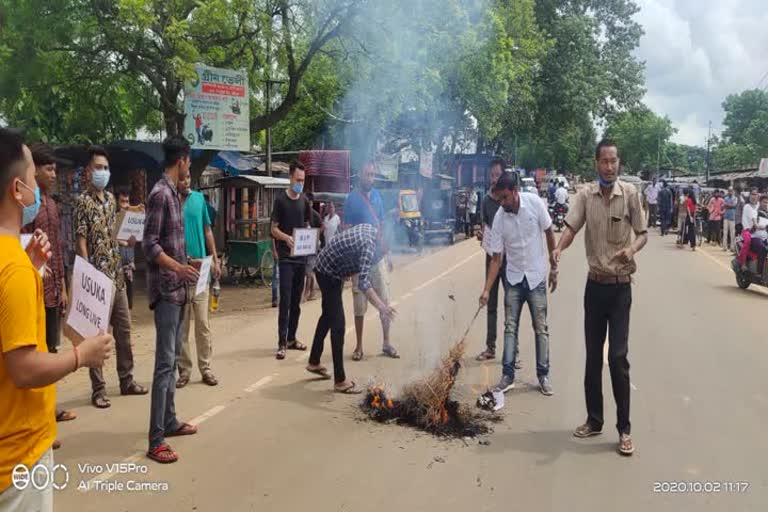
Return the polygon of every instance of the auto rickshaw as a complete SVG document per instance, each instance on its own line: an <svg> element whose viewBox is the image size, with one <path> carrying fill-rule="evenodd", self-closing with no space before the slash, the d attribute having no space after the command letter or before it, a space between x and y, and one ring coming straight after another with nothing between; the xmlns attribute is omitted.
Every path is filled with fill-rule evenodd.
<svg viewBox="0 0 768 512"><path fill-rule="evenodd" d="M453 190L447 189L425 189L422 199L421 206L423 217L423 232L425 240L444 236L448 243L452 245L455 243L455 208L454 201L455 195Z"/></svg>
<svg viewBox="0 0 768 512"><path fill-rule="evenodd" d="M387 190L380 190L384 205L385 211L390 212L393 226L392 232L396 241L401 243L405 243L419 251L422 249L424 236L423 237L422 215L419 206L418 193L414 190L407 189L399 190L395 189Z"/></svg>

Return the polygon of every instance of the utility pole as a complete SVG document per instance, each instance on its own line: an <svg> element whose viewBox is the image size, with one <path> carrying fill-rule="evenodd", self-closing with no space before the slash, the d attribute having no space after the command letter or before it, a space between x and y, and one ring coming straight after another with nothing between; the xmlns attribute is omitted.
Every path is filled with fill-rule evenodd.
<svg viewBox="0 0 768 512"><path fill-rule="evenodd" d="M705 182L707 185L710 177L711 161L711 133L712 123L713 122L709 121L708 135L707 140L707 146L706 169L706 175Z"/></svg>
<svg viewBox="0 0 768 512"><path fill-rule="evenodd" d="M657 170L656 174L658 178L660 175L660 149L661 139L661 135L659 132L657 142L657 167L656 165Z"/></svg>

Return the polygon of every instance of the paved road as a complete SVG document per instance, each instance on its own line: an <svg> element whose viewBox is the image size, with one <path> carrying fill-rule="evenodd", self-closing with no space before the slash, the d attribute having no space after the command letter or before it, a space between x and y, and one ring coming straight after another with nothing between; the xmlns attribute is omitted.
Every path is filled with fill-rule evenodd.
<svg viewBox="0 0 768 512"><path fill-rule="evenodd" d="M149 399L114 396L112 410L99 411L87 406L88 389L80 375L60 386L60 400L80 412L79 420L59 426L63 445L56 458L70 469L69 488L56 494L56 511L256 511L527 510L731 511L765 510L768 502L768 444L763 428L768 422L768 360L763 327L768 300L762 292L737 290L723 254L709 248L695 253L676 249L671 240L654 236L639 259L640 268L635 289L629 359L632 365L632 420L637 452L629 459L615 453L616 436L611 427L615 410L605 367L606 434L586 441L573 439L571 430L584 420L582 302L586 265L580 240L564 256L561 288L549 299L554 397L543 397L535 388L532 332L526 311L521 330L524 384L508 394L504 420L487 439L492 444L440 440L402 427L364 422L355 408L356 399L331 393L329 383L311 380L303 369L306 355L293 352L283 363L274 360L274 309L215 317L215 368L223 383L215 389L196 382L177 394L177 409L182 417L200 423L200 435L174 440L181 460L172 466L149 465L148 474L108 475L84 472L77 465L133 461L143 465ZM398 386L425 372L464 330L475 311L484 259L475 242L465 242L398 268L392 287L400 312L393 338L404 357L398 361L376 357L381 337L374 315L369 317L365 362L347 364L348 374L365 384L370 379ZM655 493L654 482L748 482L747 492L696 493ZM168 492L79 492L76 485L91 480L168 482ZM461 395L472 401L476 391L497 381L500 365L470 362L462 373ZM305 306L299 335L309 342L320 307L315 301ZM472 355L482 348L485 330L483 314L470 333ZM136 365L141 382L151 379L151 355L145 350ZM347 352L352 351L352 333L347 337ZM152 333L143 328L144 341Z"/></svg>

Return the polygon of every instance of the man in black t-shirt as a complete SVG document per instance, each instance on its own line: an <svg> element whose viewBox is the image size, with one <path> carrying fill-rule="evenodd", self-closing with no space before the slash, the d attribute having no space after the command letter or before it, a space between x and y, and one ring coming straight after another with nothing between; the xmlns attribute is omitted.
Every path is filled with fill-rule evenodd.
<svg viewBox="0 0 768 512"><path fill-rule="evenodd" d="M307 258L303 256L290 256L294 245L293 233L296 228L304 228L308 226L310 218L310 210L307 200L302 193L305 179L305 172L302 164L293 161L289 168L290 188L283 193L278 193L273 205L271 220L271 233L276 243L279 271L278 349L276 357L279 361L285 358L287 349L298 350L306 350L307 347L295 338L301 311L300 306L305 279Z"/></svg>

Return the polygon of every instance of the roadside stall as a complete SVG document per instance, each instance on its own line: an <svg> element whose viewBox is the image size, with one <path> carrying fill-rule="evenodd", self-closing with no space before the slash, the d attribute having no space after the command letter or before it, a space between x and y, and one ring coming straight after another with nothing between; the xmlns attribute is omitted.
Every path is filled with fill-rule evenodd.
<svg viewBox="0 0 768 512"><path fill-rule="evenodd" d="M221 185L224 201L224 223L225 251L224 260L228 275L236 279L251 280L259 280L266 286L271 285L273 273L273 262L271 228L271 212L276 194L283 193L289 186L290 180L283 178L247 175L220 178L217 183Z"/></svg>

